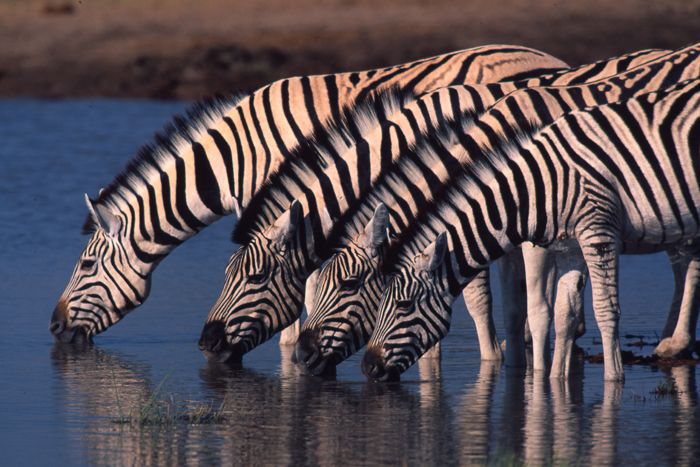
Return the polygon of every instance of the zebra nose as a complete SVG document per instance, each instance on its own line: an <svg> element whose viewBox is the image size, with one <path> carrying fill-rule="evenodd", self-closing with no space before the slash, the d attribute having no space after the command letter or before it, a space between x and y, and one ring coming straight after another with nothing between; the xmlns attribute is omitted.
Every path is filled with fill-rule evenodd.
<svg viewBox="0 0 700 467"><path fill-rule="evenodd" d="M363 374L370 380L384 380L388 375L385 361L381 354L379 349L373 347L368 349L363 357L361 366Z"/></svg>
<svg viewBox="0 0 700 467"><path fill-rule="evenodd" d="M61 320L57 320L59 321L51 321L49 327L49 331L54 335L59 335L65 328L65 323Z"/></svg>
<svg viewBox="0 0 700 467"><path fill-rule="evenodd" d="M317 334L314 330L307 329L302 331L295 347L295 357L298 363L305 364L310 363L315 355L319 353L318 347Z"/></svg>
<svg viewBox="0 0 700 467"><path fill-rule="evenodd" d="M203 329L201 336L198 343L200 351L216 353L223 351L226 345L225 325L220 321L214 321L206 324Z"/></svg>

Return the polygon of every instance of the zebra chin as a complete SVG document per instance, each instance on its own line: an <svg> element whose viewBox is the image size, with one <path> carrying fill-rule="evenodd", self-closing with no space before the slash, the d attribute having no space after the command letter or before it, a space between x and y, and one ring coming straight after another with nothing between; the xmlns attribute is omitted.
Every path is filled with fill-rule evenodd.
<svg viewBox="0 0 700 467"><path fill-rule="evenodd" d="M304 373L312 376L333 377L336 373L336 367L342 360L341 356L332 352L324 354L321 351L318 340L318 330L306 329L301 334L295 346L293 359L300 367Z"/></svg>
<svg viewBox="0 0 700 467"><path fill-rule="evenodd" d="M92 336L94 333L87 325L78 325L72 326L69 321L69 313L68 308L62 299L53 311L49 326L49 330L57 343L80 345L88 345L92 343Z"/></svg>
<svg viewBox="0 0 700 467"><path fill-rule="evenodd" d="M234 345L228 342L224 324L219 321L213 321L205 325L198 343L199 348L209 362L215 363L240 364L243 356L246 352L245 346L239 343Z"/></svg>
<svg viewBox="0 0 700 467"><path fill-rule="evenodd" d="M335 353L324 355L317 353L312 356L308 357L296 355L297 361L303 373L308 375L327 378L331 378L336 376L337 367L343 360L341 356Z"/></svg>
<svg viewBox="0 0 700 467"><path fill-rule="evenodd" d="M70 328L64 327L61 328L57 323L53 322L50 326L50 331L53 335L56 342L63 344L70 344L76 346L84 346L91 345L93 342L91 332L84 326L78 326Z"/></svg>

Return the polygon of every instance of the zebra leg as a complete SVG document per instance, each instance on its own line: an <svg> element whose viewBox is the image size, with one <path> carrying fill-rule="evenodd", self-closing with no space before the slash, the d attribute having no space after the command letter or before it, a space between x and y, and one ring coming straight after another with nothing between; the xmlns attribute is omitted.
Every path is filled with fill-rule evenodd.
<svg viewBox="0 0 700 467"><path fill-rule="evenodd" d="M517 249L498 260L502 295L502 304L506 334L505 362L507 366L521 367L526 365L524 336L523 336L526 313L525 278L523 259L521 249Z"/></svg>
<svg viewBox="0 0 700 467"><path fill-rule="evenodd" d="M662 339L654 352L662 358L682 358L691 356L695 342L695 335L698 317L698 312L700 304L700 300L697 292L697 288L700 283L700 257L693 257L687 264L682 302L675 328L671 336Z"/></svg>
<svg viewBox="0 0 700 467"><path fill-rule="evenodd" d="M585 229L581 230L585 236L579 235L579 241L589 272L591 281L594 313L602 340L604 360L604 380L609 381L622 381L624 377L618 327L620 312L618 289L619 257L619 244L614 232L606 232L602 234L592 229ZM608 221L598 219L598 223L604 222L609 225Z"/></svg>
<svg viewBox="0 0 700 467"><path fill-rule="evenodd" d="M550 378L556 378L561 379L569 376L572 351L579 320L582 316L583 300L583 287L585 279L580 271L573 270L564 274L558 281L556 298L554 308L555 345L550 374Z"/></svg>
<svg viewBox="0 0 700 467"><path fill-rule="evenodd" d="M492 310L492 298L490 286L490 278L489 269L483 269L467 286L463 291L463 296L467 310L474 321L480 349L481 360L487 360L500 361L503 357L501 349L497 339Z"/></svg>
<svg viewBox="0 0 700 467"><path fill-rule="evenodd" d="M547 369L550 354L549 331L551 320L551 307L556 271L554 260L554 253L528 242L521 245L525 267L525 275L527 291L527 310L528 322L532 338L533 360L533 370L538 371L543 371Z"/></svg>
<svg viewBox="0 0 700 467"><path fill-rule="evenodd" d="M317 269L311 273L305 284L304 305L307 317L313 312L311 302L315 295L315 291L320 269ZM281 331L280 340L279 345L295 345L299 337L301 328L301 317L286 328Z"/></svg>
<svg viewBox="0 0 700 467"><path fill-rule="evenodd" d="M674 290L673 297L665 325L662 332L662 339L666 338L671 336L675 330L683 298L683 291L685 284L689 260L686 256L682 255L678 249L674 248L667 248L666 251L674 277Z"/></svg>
<svg viewBox="0 0 700 467"><path fill-rule="evenodd" d="M441 343L438 342L422 355L418 361L420 375L422 380L440 379L441 371Z"/></svg>
<svg viewBox="0 0 700 467"><path fill-rule="evenodd" d="M421 380L437 380L441 378L441 356L440 343L438 343L421 356L418 362L419 373Z"/></svg>
<svg viewBox="0 0 700 467"><path fill-rule="evenodd" d="M301 318L299 318L290 325L281 331L279 345L282 346L294 345L296 343L300 333L301 325Z"/></svg>

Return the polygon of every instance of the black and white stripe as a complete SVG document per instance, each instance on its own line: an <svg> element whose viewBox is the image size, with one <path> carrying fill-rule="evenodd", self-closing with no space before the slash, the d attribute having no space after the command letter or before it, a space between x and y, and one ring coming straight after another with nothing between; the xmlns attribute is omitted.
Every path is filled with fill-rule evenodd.
<svg viewBox="0 0 700 467"><path fill-rule="evenodd" d="M372 331L377 307L386 281L380 267L383 259L380 255L371 256L361 245L367 228L373 221L375 208L384 203L388 208L388 227L395 235L406 230L429 202L439 194L453 173L458 172L461 162L445 146L462 145L466 155L477 154L494 141L505 139L524 121L529 125L542 126L575 107L577 96L587 96L585 103L614 100L620 95L646 91L645 86L654 84L639 78L647 76L664 77L672 74L691 75L697 72L692 50L684 49L654 63L622 75L587 86L552 87L518 91L509 95L489 110L489 114L470 126L492 137L475 140L466 135L446 137L431 144L432 151L410 151L399 159L396 166L379 177L371 190L336 222L327 242L323 258L335 253L320 271L314 298L310 299L312 313L304 325L300 342L310 370L327 368L329 362L323 362L324 357L337 364L364 345ZM506 306L508 350L517 352L506 358L508 364L520 364L523 355L513 343L522 340L522 318L511 314L520 310ZM475 319L482 355L488 353L491 340L485 336L494 335L492 316L484 316L488 306L467 306ZM490 303L490 298L484 277L480 278L464 290L466 303ZM546 368L547 337L538 332L534 340L535 356L535 369ZM540 106L541 115L528 115ZM543 328L542 323L533 320L536 329ZM677 70L666 66L677 61ZM532 265L525 263L530 277ZM355 284L353 290L348 289L347 283ZM606 92L597 93L601 85ZM488 127L489 115L494 123ZM512 128L503 130L506 124Z"/></svg>
<svg viewBox="0 0 700 467"><path fill-rule="evenodd" d="M152 271L174 248L219 218L240 211L295 147L315 132L320 132L348 106L368 98L374 92L395 87L418 94L467 80L495 81L528 71L544 71L565 68L565 63L538 51L522 47L497 45L473 48L387 68L358 72L298 77L277 81L244 98L218 99L197 106L183 118L176 118L163 134L157 136L95 200L88 202L91 215L87 223L88 230L94 232L88 249L84 250L52 317L51 330L58 339L71 340L77 332L88 337L103 331L145 300L149 290Z"/></svg>
<svg viewBox="0 0 700 467"><path fill-rule="evenodd" d="M694 79L655 93L641 95L625 101L593 107L566 114L530 138L524 133L465 165L465 171L402 237L389 254L395 273L381 300L377 325L363 362L363 370L372 378L384 379L397 376L449 331L451 303L465 284L489 263L526 241L547 246L569 236L578 240L591 275L596 319L603 338L606 380L620 380L623 375L617 326L619 317L617 260L624 244L680 247L697 263L700 222L700 80ZM695 324L697 314L689 319Z"/></svg>
<svg viewBox="0 0 700 467"><path fill-rule="evenodd" d="M224 287L217 302L211 310L202 337L217 343L223 352L224 332L227 345L235 347L237 354L263 342L268 337L294 322L301 314L306 279L319 264L329 222L324 217L324 211L328 211L331 217L339 217L365 194L377 176L390 168L396 158L409 148L416 136L465 112L469 112L468 120L483 111L485 103L495 102L505 94L502 88L517 89L519 85L510 83L505 85L467 86L450 87L430 94L393 113L384 108L377 112L357 111L345 127L360 129L354 132L342 128L331 136L329 144L322 144L305 157L290 158L265 188L258 193L244 213L233 237L244 246L235 255L244 255L261 270L263 262L273 262L276 266L262 273L270 286L253 289L255 293L247 294L244 287L251 272L240 267L228 269ZM552 87L555 96L544 104L568 108L578 102L587 105L614 98L645 82L641 77L668 74L662 70L672 63L674 71L690 69L695 57L687 50L654 59L653 64L628 75L621 75L617 81L585 86ZM295 233L284 249L284 255L279 253L267 230L283 216L289 216L288 207L298 201L302 213L290 227ZM559 89L569 90L568 99L562 103ZM251 303L262 305L251 311ZM240 321L245 319L246 327L241 329ZM247 244L259 246L249 250Z"/></svg>

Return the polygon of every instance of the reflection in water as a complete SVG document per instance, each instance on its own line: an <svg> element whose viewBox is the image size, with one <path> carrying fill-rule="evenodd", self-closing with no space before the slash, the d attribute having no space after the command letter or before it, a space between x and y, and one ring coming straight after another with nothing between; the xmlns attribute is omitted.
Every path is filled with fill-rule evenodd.
<svg viewBox="0 0 700 467"><path fill-rule="evenodd" d="M555 464L565 464L567 460L580 458L581 454L580 448L582 412L581 408L583 401L583 386L581 378L575 378L565 379L550 379L550 384L552 411L552 430L553 434L552 447L552 457Z"/></svg>
<svg viewBox="0 0 700 467"><path fill-rule="evenodd" d="M458 430L461 441L459 445L459 456L460 464L467 465L483 464L487 463L489 452L489 440L491 432L490 425L490 418L493 394L496 381L500 368L500 362L486 361L481 361L479 372L475 383L468 388L459 407L459 421Z"/></svg>
<svg viewBox="0 0 700 467"><path fill-rule="evenodd" d="M617 440L617 422L622 390L622 384L614 381L605 381L604 384L603 400L594 407L591 423L591 440L590 457L592 465L615 465L615 459Z"/></svg>
<svg viewBox="0 0 700 467"><path fill-rule="evenodd" d="M681 466L692 466L698 464L698 433L700 433L700 426L697 414L697 402L698 398L695 373L695 366L679 366L670 368L667 373L669 380L673 382L678 394L674 399L675 421L672 431L674 435L673 444L677 446L675 464Z"/></svg>
<svg viewBox="0 0 700 467"><path fill-rule="evenodd" d="M193 429L183 424L176 425L167 429L156 426L133 427L116 424L115 420L127 416L137 408L143 407L153 399L154 389L147 375L148 371L143 365L125 360L117 355L94 348L76 350L70 346L56 344L51 352L52 359L63 386L59 396L69 418L68 425L83 454L80 458L87 464L135 465L166 464L185 461L190 446L200 446L205 437L197 436L198 428Z"/></svg>
<svg viewBox="0 0 700 467"><path fill-rule="evenodd" d="M122 426L112 422L131 407L141 407L149 401L159 383L151 381L147 366L103 350L90 349L80 352L57 345L51 355L61 386L57 403L66 407L67 423L85 461L92 464L169 464L210 462L228 464L319 464L324 465L369 464L446 464L479 465L496 463L613 465L622 458L628 424L620 421L624 398L621 384L605 383L600 397L600 382L595 380L589 407L585 404L582 372L575 371L568 380L550 380L532 372L513 371L492 362L482 362L475 380L467 383L457 398L442 379L390 385L323 380L302 375L290 359L290 351L283 347L283 359L275 374L206 364L200 371L203 399L217 406L225 400L225 423L212 425ZM670 368L665 376L677 389L663 409L668 416L658 428L666 434L659 447L665 451L666 461L679 465L695 465L698 454L698 424L695 367ZM652 398L644 404L659 403Z"/></svg>
<svg viewBox="0 0 700 467"><path fill-rule="evenodd" d="M416 392L407 390L401 385L350 384L323 380L303 375L268 377L247 369L232 369L209 364L199 373L212 399L226 400L230 419L237 421L225 427L226 433L221 458L223 462L248 463L345 465L349 463L367 463L448 462L456 444L451 430L452 422L447 400L439 389L439 382L420 383L421 390L425 384L433 386L430 390Z"/></svg>

